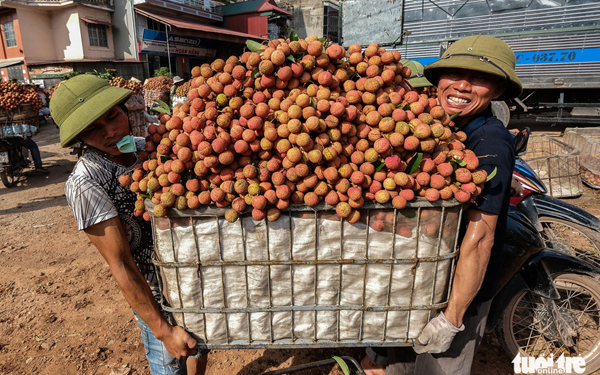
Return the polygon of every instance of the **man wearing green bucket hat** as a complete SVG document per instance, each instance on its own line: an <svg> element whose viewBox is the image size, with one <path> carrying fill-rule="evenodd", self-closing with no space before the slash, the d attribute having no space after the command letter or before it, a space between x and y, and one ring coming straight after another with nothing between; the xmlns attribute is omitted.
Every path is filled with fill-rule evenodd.
<svg viewBox="0 0 600 375"><path fill-rule="evenodd" d="M76 219L79 230L83 230L108 263L112 274L128 302L133 308L136 320L142 331L142 338L152 374L187 374L187 364L193 365L198 373L203 374L207 358L186 361L186 357L198 355L197 342L182 328L169 324L156 301L159 296L158 279L151 261L153 243L150 223L134 213L136 194L118 181L121 175L130 175L141 166L137 151L144 151L145 139L133 137L124 103L133 92L111 86L106 81L91 75L79 75L61 84L54 94L50 106L53 117L60 129L60 142L62 147L68 147L76 142L82 142L86 149L65 184L66 197Z"/></svg>
<svg viewBox="0 0 600 375"><path fill-rule="evenodd" d="M490 101L511 99L521 94L522 88L515 72L515 61L514 52L505 42L490 36L476 35L463 38L452 45L441 58L424 69L425 78L438 87L438 101L448 115L455 115L454 123L467 134L466 148L474 152L480 162L478 167L494 177L485 182L482 192L470 206L463 224L463 235L451 293L447 308L427 324L415 342L414 351L419 354L415 357L402 348L390 348L386 353L369 347L363 365L368 375L398 375L402 374L433 375L470 375L473 358L481 341L492 299L497 291L502 261L501 254L505 233L514 158L513 138L500 121L492 114Z"/></svg>

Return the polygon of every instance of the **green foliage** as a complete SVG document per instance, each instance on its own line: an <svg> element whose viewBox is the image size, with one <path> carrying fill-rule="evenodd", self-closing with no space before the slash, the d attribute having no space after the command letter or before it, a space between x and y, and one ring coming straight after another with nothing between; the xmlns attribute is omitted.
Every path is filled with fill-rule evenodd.
<svg viewBox="0 0 600 375"><path fill-rule="evenodd" d="M252 52L259 52L262 47L262 44L252 40L247 40L245 44L249 51L250 50Z"/></svg>
<svg viewBox="0 0 600 375"><path fill-rule="evenodd" d="M169 115L171 115L171 111L169 105L166 103L160 100L155 100L155 102L159 104L159 107L154 107L149 110L160 113L166 113Z"/></svg>
<svg viewBox="0 0 600 375"><path fill-rule="evenodd" d="M341 358L337 356L333 356L333 359L337 362L341 369L344 374L345 375L350 375L350 371L348 366L345 361Z"/></svg>
<svg viewBox="0 0 600 375"><path fill-rule="evenodd" d="M289 39L291 40L289 41L297 41L299 40L297 32L293 29L292 29L290 33Z"/></svg>
<svg viewBox="0 0 600 375"><path fill-rule="evenodd" d="M160 67L160 68L154 71L154 77L159 77L164 76L172 79L174 77L167 67Z"/></svg>
<svg viewBox="0 0 600 375"><path fill-rule="evenodd" d="M485 181L486 182L490 181L496 174L497 172L497 167L495 167L493 171L489 174Z"/></svg>
<svg viewBox="0 0 600 375"><path fill-rule="evenodd" d="M412 157L407 165L406 169L408 172L408 174L411 174L415 172L417 168L419 168L421 162L423 157L423 153L419 152Z"/></svg>
<svg viewBox="0 0 600 375"><path fill-rule="evenodd" d="M64 81L79 75L83 74L85 73L77 70L75 70L60 78Z"/></svg>
<svg viewBox="0 0 600 375"><path fill-rule="evenodd" d="M115 69L105 69L105 73L101 73L94 69L93 72L89 72L85 74L89 74L97 76L99 76L98 77L108 81L113 78L119 76L119 75Z"/></svg>

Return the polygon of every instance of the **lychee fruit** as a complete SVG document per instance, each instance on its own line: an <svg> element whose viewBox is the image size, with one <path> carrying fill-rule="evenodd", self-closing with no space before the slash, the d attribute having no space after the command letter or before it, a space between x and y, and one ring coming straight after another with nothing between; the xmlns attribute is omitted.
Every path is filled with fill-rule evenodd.
<svg viewBox="0 0 600 375"><path fill-rule="evenodd" d="M458 182L462 183L466 183L470 182L472 178L471 176L471 172L466 168L458 168L455 172L455 177Z"/></svg>
<svg viewBox="0 0 600 375"><path fill-rule="evenodd" d="M440 199L440 193L437 189L433 188L430 188L425 191L425 197L428 201L432 202L436 201Z"/></svg>
<svg viewBox="0 0 600 375"><path fill-rule="evenodd" d="M466 190L459 189L458 191L454 193L454 196L459 202L464 203L469 202L471 198L471 194L465 191Z"/></svg>
<svg viewBox="0 0 600 375"><path fill-rule="evenodd" d="M478 185L479 184L485 183L486 179L487 179L488 175L486 171L482 169L478 170L476 170L471 173L472 182Z"/></svg>
<svg viewBox="0 0 600 375"><path fill-rule="evenodd" d="M348 203L344 202L339 202L336 206L336 212L340 217L344 218L348 218L352 212L352 208L351 207Z"/></svg>

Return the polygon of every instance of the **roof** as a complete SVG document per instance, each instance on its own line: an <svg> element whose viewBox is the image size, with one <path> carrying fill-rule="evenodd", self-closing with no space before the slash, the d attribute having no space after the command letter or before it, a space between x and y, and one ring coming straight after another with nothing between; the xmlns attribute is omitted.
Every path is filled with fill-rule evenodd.
<svg viewBox="0 0 600 375"><path fill-rule="evenodd" d="M222 7L222 15L225 16L236 15L246 13L256 13L273 12L282 14L287 16L292 17L291 13L277 6L273 0L253 0L251 1L246 1L232 4L228 5Z"/></svg>
<svg viewBox="0 0 600 375"><path fill-rule="evenodd" d="M0 68L10 67L11 66L21 64L23 63L23 59L21 58L17 60L11 59L13 60L0 60Z"/></svg>
<svg viewBox="0 0 600 375"><path fill-rule="evenodd" d="M239 43L244 43L248 39L255 39L262 40L264 39L258 36L230 30L219 27L181 19L177 19L172 17L135 8L135 11L139 14L155 20L162 23L182 29L194 30L209 34L206 37L213 39Z"/></svg>
<svg viewBox="0 0 600 375"><path fill-rule="evenodd" d="M102 20L93 19L88 17L83 17L83 15L80 19L89 24L96 24L108 26L112 26L112 24L110 22Z"/></svg>

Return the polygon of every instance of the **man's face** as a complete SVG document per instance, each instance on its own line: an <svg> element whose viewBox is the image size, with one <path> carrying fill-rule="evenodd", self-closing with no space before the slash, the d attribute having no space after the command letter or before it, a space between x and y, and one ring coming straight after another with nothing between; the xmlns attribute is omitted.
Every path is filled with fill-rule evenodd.
<svg viewBox="0 0 600 375"><path fill-rule="evenodd" d="M461 122L467 121L478 115L488 107L491 101L499 97L504 92L505 84L501 83L495 76L475 71L460 69L446 69L440 76L438 84L438 98L442 107L450 115L461 113L459 117L462 121Z"/></svg>
<svg viewBox="0 0 600 375"><path fill-rule="evenodd" d="M130 133L129 120L125 112L117 105L115 105L81 133L79 134L79 138L87 144L107 153L114 156L120 155L121 153L115 144Z"/></svg>

